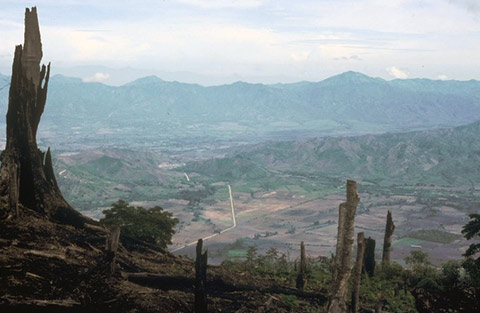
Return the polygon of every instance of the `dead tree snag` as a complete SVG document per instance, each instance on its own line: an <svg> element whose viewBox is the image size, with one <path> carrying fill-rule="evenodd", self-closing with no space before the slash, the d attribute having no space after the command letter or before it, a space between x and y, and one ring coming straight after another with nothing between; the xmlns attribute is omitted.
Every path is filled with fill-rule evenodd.
<svg viewBox="0 0 480 313"><path fill-rule="evenodd" d="M355 264L353 272L353 288L351 306L351 313L357 313L359 310L359 297L361 278L363 263L365 252L365 242L364 233L360 232L357 236L357 255Z"/></svg>
<svg viewBox="0 0 480 313"><path fill-rule="evenodd" d="M383 249L382 262L390 262L390 257L392 241L393 231L394 233L395 226L392 219L392 215L390 211L388 211L385 232L384 242Z"/></svg>
<svg viewBox="0 0 480 313"><path fill-rule="evenodd" d="M114 226L107 235L105 251L107 264L109 269L109 274L111 275L115 273L116 265L116 256L119 244L120 232L120 227L116 226Z"/></svg>
<svg viewBox="0 0 480 313"><path fill-rule="evenodd" d="M356 210L360 199L357 193L357 183L351 180L347 180L346 202L340 204L339 209L339 214L337 242L332 284L327 307L327 312L332 313L347 313L347 304L346 300L348 283L351 273L354 236L354 226Z"/></svg>
<svg viewBox="0 0 480 313"><path fill-rule="evenodd" d="M9 101L7 115L6 147L1 156L0 179L0 195L8 197L9 210L18 216L22 207L26 207L46 216L64 222L72 224L84 224L80 214L71 208L69 204L65 201L57 184L53 170L51 154L49 150L44 154L37 146L36 136L40 119L45 107L50 71L50 65L40 67L40 62L42 58L42 48L36 8L25 10L25 22L24 45L18 45L15 50L9 94Z"/></svg>
<svg viewBox="0 0 480 313"><path fill-rule="evenodd" d="M207 313L207 298L206 287L207 277L206 273L207 267L207 261L208 257L207 255L208 251L202 254L203 240L199 238L196 248L195 274L195 304L194 313Z"/></svg>
<svg viewBox="0 0 480 313"><path fill-rule="evenodd" d="M369 277L373 277L374 275L375 268L376 264L375 259L375 251L376 241L370 237L365 240L365 248L364 265L364 269L365 271Z"/></svg>
<svg viewBox="0 0 480 313"><path fill-rule="evenodd" d="M300 290L303 290L305 286L306 265L306 261L305 246L303 240L301 243L300 263L299 274L298 272L296 283L296 288Z"/></svg>

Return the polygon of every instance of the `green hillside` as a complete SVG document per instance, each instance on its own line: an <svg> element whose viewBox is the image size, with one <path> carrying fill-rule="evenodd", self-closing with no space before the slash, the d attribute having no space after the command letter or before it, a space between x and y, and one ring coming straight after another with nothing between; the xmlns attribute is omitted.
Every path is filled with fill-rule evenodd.
<svg viewBox="0 0 480 313"><path fill-rule="evenodd" d="M388 81L353 72L347 72L319 82L308 82L268 85L239 82L227 85L204 87L199 85L165 81L155 76L149 76L119 87L108 86L100 83L86 83L79 79L57 75L51 78L46 110L42 118L39 136L46 144L73 147L85 145L98 147L102 145L136 147L142 144L148 148L157 142L183 137L190 138L222 138L236 136L255 138L276 133L282 136L291 136L292 132L312 132L317 135L336 134L348 135L456 126L474 122L480 114L480 81L438 81L422 79L394 80ZM0 114L6 109L8 87L0 91Z"/></svg>
<svg viewBox="0 0 480 313"><path fill-rule="evenodd" d="M454 206L473 207L477 204L475 186L480 185L480 141L478 137L480 130L480 121L469 125L454 128L391 134L371 135L352 137L328 137L240 146L229 150L226 156L188 162L184 165L175 162L170 155L124 149L87 150L72 154L57 154L55 165L59 182L65 195L77 208L84 209L107 205L120 198L132 201L155 201L161 199L182 199L196 202L225 196L224 192L211 187L217 183L221 185L228 183L234 184L237 192L249 193L253 196L255 192L282 191L314 198L337 192L347 177L359 180L363 191L369 190L372 194L409 194L429 206L433 201ZM185 180L184 172L189 173L190 181Z"/></svg>
<svg viewBox="0 0 480 313"><path fill-rule="evenodd" d="M223 178L235 181L254 179L282 174L290 174L294 176L319 176L348 177L375 182L377 184L410 182L452 186L480 184L480 141L478 137L480 130L479 122L451 129L443 129L394 134L368 135L353 137L327 137L295 141L274 142L239 148L225 158L189 163L182 170L196 172L214 178Z"/></svg>

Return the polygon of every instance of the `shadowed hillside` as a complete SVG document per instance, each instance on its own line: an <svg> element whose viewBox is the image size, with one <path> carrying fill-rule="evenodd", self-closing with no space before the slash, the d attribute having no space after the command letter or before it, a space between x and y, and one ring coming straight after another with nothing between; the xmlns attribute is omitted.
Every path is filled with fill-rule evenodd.
<svg viewBox="0 0 480 313"><path fill-rule="evenodd" d="M189 163L181 169L214 177L222 177L233 181L241 179L258 178L280 172L304 175L315 174L336 176L340 177L346 175L376 182L380 184L385 181L392 182L408 182L456 185L469 185L479 182L480 168L480 142L477 138L480 131L479 122L455 128L393 134L369 135L354 137L328 137L286 142L275 142L239 148L225 158Z"/></svg>
<svg viewBox="0 0 480 313"><path fill-rule="evenodd" d="M40 130L40 138L51 144L74 147L82 144L92 146L104 144L131 147L135 147L144 142L151 146L155 145L155 141L181 137L186 135L191 138L240 136L251 137L284 131L313 131L319 134L356 134L455 126L474 122L480 114L480 83L476 81L438 81L423 79L396 80L388 81L354 72L347 72L319 82L268 85L239 82L228 85L205 87L199 85L164 81L154 76L149 76L119 87L106 86L100 83L86 83L79 79L57 75L51 78L48 101ZM6 104L8 90L0 90L0 104Z"/></svg>

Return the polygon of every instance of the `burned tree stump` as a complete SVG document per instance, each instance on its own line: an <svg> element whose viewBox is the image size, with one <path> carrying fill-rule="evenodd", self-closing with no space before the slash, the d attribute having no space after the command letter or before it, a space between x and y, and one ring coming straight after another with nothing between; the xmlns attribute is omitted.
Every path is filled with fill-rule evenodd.
<svg viewBox="0 0 480 313"><path fill-rule="evenodd" d="M390 262L390 258L393 232L394 232L395 226L392 219L392 215L390 211L388 211L385 232L383 249L382 262Z"/></svg>
<svg viewBox="0 0 480 313"><path fill-rule="evenodd" d="M361 278L363 263L365 252L365 242L364 233L360 232L357 236L357 254L356 261L353 272L353 288L351 306L351 313L357 313L359 310L359 294L360 288Z"/></svg>
<svg viewBox="0 0 480 313"><path fill-rule="evenodd" d="M300 263L299 272L297 276L296 283L296 288L300 290L303 290L305 286L306 278L305 280L306 270L306 261L305 246L303 241L302 240L301 244Z"/></svg>
<svg viewBox="0 0 480 313"><path fill-rule="evenodd" d="M15 212L15 216L19 217L20 215L19 204L19 194L18 190L19 180L19 169L18 167L15 163L12 167L12 172L9 178L9 186L12 186L12 188L9 188L8 195L8 201L9 209L11 212Z"/></svg>
<svg viewBox="0 0 480 313"><path fill-rule="evenodd" d="M6 146L1 155L0 180L0 196L8 196L9 210L20 216L20 210L25 207L38 212L49 218L75 225L84 224L81 215L70 207L63 197L55 179L50 150L45 153L38 149L36 138L39 122L45 106L51 65L39 67L42 56L42 48L36 7L25 10L25 22L24 45L16 45L13 64L7 115Z"/></svg>
<svg viewBox="0 0 480 313"><path fill-rule="evenodd" d="M374 276L375 267L376 265L375 258L375 251L376 241L370 237L365 240L365 245L364 266L364 270L370 278Z"/></svg>
<svg viewBox="0 0 480 313"><path fill-rule="evenodd" d="M107 233L105 252L105 258L107 263L109 274L111 275L115 273L116 265L116 253L118 249L119 244L120 232L120 227L116 226L114 226L108 234Z"/></svg>
<svg viewBox="0 0 480 313"><path fill-rule="evenodd" d="M354 236L354 226L356 210L360 199L357 193L357 183L351 180L347 180L346 202L340 204L339 209L339 215L337 241L332 284L327 307L327 312L332 313L347 313L347 300L346 302L348 282L351 274Z"/></svg>
<svg viewBox="0 0 480 313"><path fill-rule="evenodd" d="M202 254L203 240L199 238L196 248L195 274L195 296L194 313L207 313L207 298L206 287L207 277L206 273L207 269L207 255L208 251Z"/></svg>

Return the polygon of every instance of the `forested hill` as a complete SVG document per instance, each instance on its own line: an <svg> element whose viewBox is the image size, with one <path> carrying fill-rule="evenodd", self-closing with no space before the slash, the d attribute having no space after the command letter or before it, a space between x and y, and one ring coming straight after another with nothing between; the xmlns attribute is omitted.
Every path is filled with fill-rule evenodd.
<svg viewBox="0 0 480 313"><path fill-rule="evenodd" d="M400 182L457 185L470 185L480 182L480 122L476 122L468 125L452 128L412 132L350 137L327 137L295 141L273 142L237 148L224 158L189 163L184 170L214 177L223 177L228 180L255 179L279 172L297 175L329 175L337 177L351 177L378 182Z"/></svg>
<svg viewBox="0 0 480 313"><path fill-rule="evenodd" d="M100 83L84 83L81 79L64 77L59 75L52 77L49 89L48 101L43 119L44 130L54 125L57 131L70 132L82 132L82 128L94 134L105 135L105 128L114 133L117 128L130 127L132 133L147 127L155 127L163 132L170 129L203 130L206 135L218 131L239 131L314 130L329 133L371 133L376 132L434 128L440 126L457 126L475 121L480 114L480 81L439 81L424 79L413 79L388 81L354 72L347 72L319 82L302 82L290 84L263 85L239 82L228 85L205 87L198 85L164 81L154 76L146 77L119 87L106 86ZM5 115L8 87L0 91L0 116Z"/></svg>

